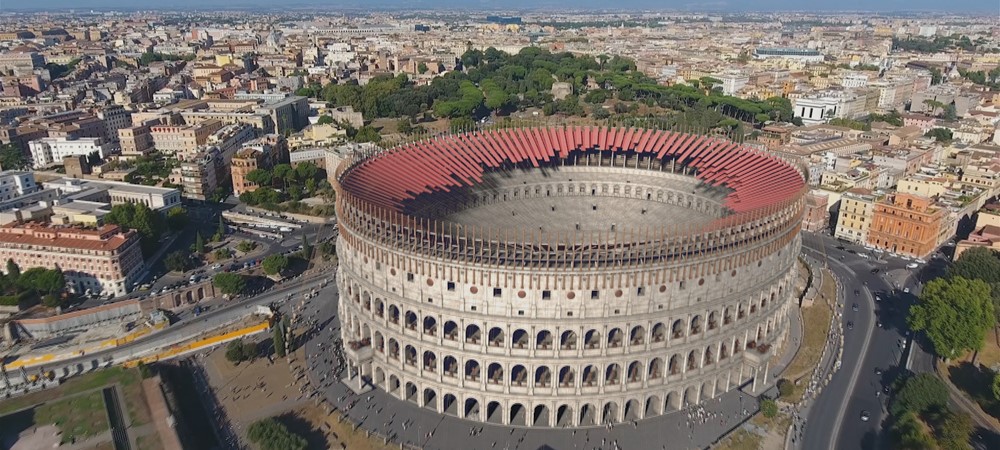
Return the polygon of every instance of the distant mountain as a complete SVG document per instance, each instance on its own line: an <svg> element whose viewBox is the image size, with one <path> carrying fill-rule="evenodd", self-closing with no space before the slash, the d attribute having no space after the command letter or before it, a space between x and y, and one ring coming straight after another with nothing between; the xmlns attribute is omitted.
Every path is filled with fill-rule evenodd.
<svg viewBox="0 0 1000 450"><path fill-rule="evenodd" d="M604 0L350 0L232 0L214 4L201 0L174 0L154 5L146 1L130 0L47 0L21 1L7 0L0 8L0 12L22 10L68 10L85 11L91 9L147 9L156 6L171 10L184 9L210 10L214 8L225 9L246 9L283 10L308 7L337 9L431 9L500 10L523 9L530 10L559 9L606 9L610 4ZM613 3L616 9L631 9L734 12L751 11L805 11L809 12L868 11L890 12L897 11L923 11L949 13L990 12L1000 15L1000 2L993 0L848 0L819 2L796 0L713 0L703 1L681 0L622 0Z"/></svg>

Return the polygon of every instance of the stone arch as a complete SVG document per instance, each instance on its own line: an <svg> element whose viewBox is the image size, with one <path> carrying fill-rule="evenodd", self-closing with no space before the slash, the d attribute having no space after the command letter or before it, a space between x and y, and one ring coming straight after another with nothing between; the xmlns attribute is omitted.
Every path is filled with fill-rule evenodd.
<svg viewBox="0 0 1000 450"><path fill-rule="evenodd" d="M556 411L556 420L555 427L563 428L568 427L574 426L574 412L573 407L567 404L563 404L558 407Z"/></svg>
<svg viewBox="0 0 1000 450"><path fill-rule="evenodd" d="M481 370L480 364L475 359L470 359L465 362L465 366L464 375L466 380L472 381L476 381L479 379Z"/></svg>
<svg viewBox="0 0 1000 450"><path fill-rule="evenodd" d="M655 324L652 328L652 342L655 343L663 342L666 338L666 327L664 323L660 322Z"/></svg>
<svg viewBox="0 0 1000 450"><path fill-rule="evenodd" d="M437 331L437 319L430 315L424 317L423 322L423 333L431 336L435 336Z"/></svg>
<svg viewBox="0 0 1000 450"><path fill-rule="evenodd" d="M551 332L547 330L542 330L537 333L536 338L536 348L542 350L547 350L552 348L553 342L553 337Z"/></svg>
<svg viewBox="0 0 1000 450"><path fill-rule="evenodd" d="M624 339L624 333L621 328L616 327L609 330L607 337L607 344L608 348L614 348L621 347L623 343Z"/></svg>
<svg viewBox="0 0 1000 450"><path fill-rule="evenodd" d="M723 325L727 325L731 323L733 321L730 307L726 306L723 310Z"/></svg>
<svg viewBox="0 0 1000 450"><path fill-rule="evenodd" d="M680 410L682 406L681 399L681 395L676 391L670 391L667 395L664 405L664 411L676 411Z"/></svg>
<svg viewBox="0 0 1000 450"><path fill-rule="evenodd" d="M437 355L432 351L428 350L423 352L423 359L422 363L424 371L437 372Z"/></svg>
<svg viewBox="0 0 1000 450"><path fill-rule="evenodd" d="M386 379L384 370L380 367L376 366L375 371L374 384L387 391L386 387L387 387L385 383Z"/></svg>
<svg viewBox="0 0 1000 450"><path fill-rule="evenodd" d="M404 348L404 363L412 366L416 366L417 362L417 351L415 347L411 345L407 344Z"/></svg>
<svg viewBox="0 0 1000 450"><path fill-rule="evenodd" d="M652 380L661 378L664 374L664 360L659 357L654 357L650 362L648 368L648 379Z"/></svg>
<svg viewBox="0 0 1000 450"><path fill-rule="evenodd" d="M529 334L523 329L516 329L512 334L512 348L520 349L524 349L529 348L530 344Z"/></svg>
<svg viewBox="0 0 1000 450"><path fill-rule="evenodd" d="M551 426L550 421L550 416L551 414L547 405L543 404L539 404L534 407L532 422L532 426L539 427L547 427Z"/></svg>
<svg viewBox="0 0 1000 450"><path fill-rule="evenodd" d="M693 386L689 386L684 390L683 399L683 407L686 407L694 405L698 403L697 392L696 388Z"/></svg>
<svg viewBox="0 0 1000 450"><path fill-rule="evenodd" d="M408 381L405 383L404 396L404 400L406 400L414 403L418 403L419 397L418 399L419 390L416 384L412 382Z"/></svg>
<svg viewBox="0 0 1000 450"><path fill-rule="evenodd" d="M575 383L575 372L572 366L567 365L561 368L559 374L559 387L573 387Z"/></svg>
<svg viewBox="0 0 1000 450"><path fill-rule="evenodd" d="M375 303L375 307L374 312L377 317L382 318L384 317L384 303L381 299L377 298L376 297Z"/></svg>
<svg viewBox="0 0 1000 450"><path fill-rule="evenodd" d="M715 363L715 354L713 346L707 346L704 353L703 366L707 366Z"/></svg>
<svg viewBox="0 0 1000 450"><path fill-rule="evenodd" d="M744 348L739 338L735 339L732 351L732 354L735 355L741 352Z"/></svg>
<svg viewBox="0 0 1000 450"><path fill-rule="evenodd" d="M629 422L627 421L639 420L643 418L643 410L641 405L639 401L635 399L630 399L626 401L624 408L624 421Z"/></svg>
<svg viewBox="0 0 1000 450"><path fill-rule="evenodd" d="M417 315L412 311L408 310L405 314L404 319L404 326L408 329L412 330L416 330L418 321Z"/></svg>
<svg viewBox="0 0 1000 450"><path fill-rule="evenodd" d="M746 315L745 309L743 304L742 302L737 304L737 319L743 319Z"/></svg>
<svg viewBox="0 0 1000 450"><path fill-rule="evenodd" d="M509 412L509 425L514 426L526 426L528 418L527 417L527 412L525 408L521 403L515 403L510 406Z"/></svg>
<svg viewBox="0 0 1000 450"><path fill-rule="evenodd" d="M693 335L699 334L702 330L703 325L702 323L702 319L700 315L695 315L691 320L690 334Z"/></svg>
<svg viewBox="0 0 1000 450"><path fill-rule="evenodd" d="M679 354L673 354L670 359L668 368L670 375L676 375L681 373L684 364L683 357Z"/></svg>
<svg viewBox="0 0 1000 450"><path fill-rule="evenodd" d="M371 297L369 296L363 300L363 306L364 310L369 311L371 311L372 305Z"/></svg>
<svg viewBox="0 0 1000 450"><path fill-rule="evenodd" d="M685 335L685 329L686 329L684 321L680 319L674 321L672 328L672 337L675 339L683 338Z"/></svg>
<svg viewBox="0 0 1000 450"><path fill-rule="evenodd" d="M596 407L593 404L585 403L580 407L579 426L592 426L597 424L598 419Z"/></svg>
<svg viewBox="0 0 1000 450"><path fill-rule="evenodd" d="M465 335L465 339L467 343L478 344L481 338L481 331L479 326L475 324L471 324L466 326Z"/></svg>
<svg viewBox="0 0 1000 450"><path fill-rule="evenodd" d="M524 365L519 364L515 364L510 371L510 382L512 386L525 386L527 382L528 378L528 372Z"/></svg>
<svg viewBox="0 0 1000 450"><path fill-rule="evenodd" d="M465 399L463 414L465 419L480 420L480 405L479 400L473 397Z"/></svg>
<svg viewBox="0 0 1000 450"><path fill-rule="evenodd" d="M204 287L201 287L201 286L197 288L197 297L199 301L205 298L205 292Z"/></svg>
<svg viewBox="0 0 1000 450"><path fill-rule="evenodd" d="M636 360L630 363L626 372L626 383L641 382L643 378L644 366L641 361Z"/></svg>
<svg viewBox="0 0 1000 450"><path fill-rule="evenodd" d="M458 412L458 404L457 399L455 395L450 393L445 393L442 399L442 410L444 414L449 415L456 417L459 417Z"/></svg>
<svg viewBox="0 0 1000 450"><path fill-rule="evenodd" d="M578 337L575 331L571 330L567 330L561 334L560 343L560 348L563 350L572 350L576 349Z"/></svg>
<svg viewBox="0 0 1000 450"><path fill-rule="evenodd" d="M728 358L729 354L728 353L727 345L724 341L720 346L719 359L720 362Z"/></svg>
<svg viewBox="0 0 1000 450"><path fill-rule="evenodd" d="M453 341L457 340L458 334L458 328L457 323L451 320L444 321L443 330L442 329L444 338Z"/></svg>
<svg viewBox="0 0 1000 450"><path fill-rule="evenodd" d="M601 419L601 423L614 423L618 422L618 404L613 401L609 401L604 404L602 410Z"/></svg>
<svg viewBox="0 0 1000 450"><path fill-rule="evenodd" d="M180 307L182 304L182 299L179 293L177 293L173 295L173 301L174 307Z"/></svg>
<svg viewBox="0 0 1000 450"><path fill-rule="evenodd" d="M699 356L697 351L693 350L688 354L687 361L687 370L694 370L699 368Z"/></svg>
<svg viewBox="0 0 1000 450"><path fill-rule="evenodd" d="M616 363L611 363L606 366L605 374L605 386L610 385L619 384L621 381L621 366Z"/></svg>
<svg viewBox="0 0 1000 450"><path fill-rule="evenodd" d="M487 372L488 382L492 384L501 384L504 379L504 371L503 366L499 363L494 362L489 365Z"/></svg>
<svg viewBox="0 0 1000 450"><path fill-rule="evenodd" d="M708 330L713 330L717 328L718 326L718 314L716 311L712 311L709 313L708 320Z"/></svg>
<svg viewBox="0 0 1000 450"><path fill-rule="evenodd" d="M388 314L389 322L395 324L399 324L400 314L399 308L395 305L390 305L388 309Z"/></svg>
<svg viewBox="0 0 1000 450"><path fill-rule="evenodd" d="M398 377L394 374L390 374L389 379L389 383L387 391L391 394L397 395L400 387L400 381Z"/></svg>
<svg viewBox="0 0 1000 450"><path fill-rule="evenodd" d="M362 325L361 332L361 338L364 339L368 339L370 340L372 336L371 329L367 322Z"/></svg>
<svg viewBox="0 0 1000 450"><path fill-rule="evenodd" d="M596 386L598 383L598 371L596 367L592 365L586 365L583 370L581 376L582 385L586 387L589 386Z"/></svg>
<svg viewBox="0 0 1000 450"><path fill-rule="evenodd" d="M714 386L714 379L709 381L705 381L701 386L699 394L699 401L706 401L712 399L714 396L715 389Z"/></svg>
<svg viewBox="0 0 1000 450"><path fill-rule="evenodd" d="M500 347L504 345L504 333L502 329L498 327L494 327L489 330L489 335L488 337L490 346Z"/></svg>
<svg viewBox="0 0 1000 450"><path fill-rule="evenodd" d="M503 417L504 413L502 405L496 401L491 401L487 403L486 414L486 420L488 423L501 424L503 423Z"/></svg>
<svg viewBox="0 0 1000 450"><path fill-rule="evenodd" d="M585 333L584 340L586 349L593 349L600 348L601 342L601 333L595 329L591 329Z"/></svg>
<svg viewBox="0 0 1000 450"><path fill-rule="evenodd" d="M552 380L552 373L551 369L547 366L540 366L535 369L534 383L535 387L545 388L551 386Z"/></svg>
<svg viewBox="0 0 1000 450"><path fill-rule="evenodd" d="M450 355L446 355L443 360L443 375L449 377L456 377L459 369L458 361L455 357Z"/></svg>
<svg viewBox="0 0 1000 450"><path fill-rule="evenodd" d="M389 358L398 360L400 351L399 350L399 345L395 338L390 338L389 341L388 348Z"/></svg>
<svg viewBox="0 0 1000 450"><path fill-rule="evenodd" d="M437 393L434 389L430 388L425 388L423 391L423 406L436 411L437 409Z"/></svg>
<svg viewBox="0 0 1000 450"><path fill-rule="evenodd" d="M663 413L663 404L659 396L655 395L651 395L646 399L643 417L651 417L659 415Z"/></svg>
<svg viewBox="0 0 1000 450"><path fill-rule="evenodd" d="M636 346L645 344L646 335L646 331L644 327L640 325L636 325L638 326L633 327L630 333L629 339L630 341L630 345Z"/></svg>

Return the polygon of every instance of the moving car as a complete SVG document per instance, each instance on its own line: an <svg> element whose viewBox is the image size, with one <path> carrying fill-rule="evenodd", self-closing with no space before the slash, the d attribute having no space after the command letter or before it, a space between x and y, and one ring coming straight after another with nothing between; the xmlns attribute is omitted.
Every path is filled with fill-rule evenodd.
<svg viewBox="0 0 1000 450"><path fill-rule="evenodd" d="M870 420L870 413L866 410L862 410L860 417L860 419L864 422L866 422Z"/></svg>

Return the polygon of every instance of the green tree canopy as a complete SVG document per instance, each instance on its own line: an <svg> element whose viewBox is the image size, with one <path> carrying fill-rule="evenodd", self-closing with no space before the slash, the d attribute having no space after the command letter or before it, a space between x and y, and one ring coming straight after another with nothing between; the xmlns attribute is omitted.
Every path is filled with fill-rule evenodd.
<svg viewBox="0 0 1000 450"><path fill-rule="evenodd" d="M323 125L332 124L334 123L334 119L329 115L323 115L318 118L318 119L316 123L318 125Z"/></svg>
<svg viewBox="0 0 1000 450"><path fill-rule="evenodd" d="M170 210L167 215L167 223L169 228L174 231L178 231L184 228L188 222L188 218L187 211L181 207L177 207Z"/></svg>
<svg viewBox="0 0 1000 450"><path fill-rule="evenodd" d="M986 332L995 324L996 318L989 285L979 280L970 280L960 276L947 279L936 279L927 283L922 292L917 305L911 307L907 322L914 331L924 331L931 342L937 355L944 358L955 358L961 356L965 351L981 350Z"/></svg>
<svg viewBox="0 0 1000 450"><path fill-rule="evenodd" d="M179 272L183 272L191 268L192 262L188 253L180 250L169 253L164 259L164 263L168 270Z"/></svg>
<svg viewBox="0 0 1000 450"><path fill-rule="evenodd" d="M143 203L124 203L112 207L110 212L104 216L105 222L119 225L128 230L136 230L140 236L144 255L151 255L159 246L159 240L167 229L166 220L160 213L152 210Z"/></svg>
<svg viewBox="0 0 1000 450"><path fill-rule="evenodd" d="M929 411L933 408L938 408L946 406L948 399L948 389L936 375L929 373L921 373L907 379L894 397L889 409L890 413L899 418L908 411L919 415Z"/></svg>
<svg viewBox="0 0 1000 450"><path fill-rule="evenodd" d="M969 438L973 431L974 427L973 421L969 415L963 412L960 413L956 412L948 411L941 414L941 417L937 420L934 427L938 445L943 450L965 450L970 448L969 443Z"/></svg>
<svg viewBox="0 0 1000 450"><path fill-rule="evenodd" d="M291 432L282 424L272 418L268 418L252 423L247 430L249 440L254 443L260 446L261 450L305 450L307 447L307 441L302 437Z"/></svg>
<svg viewBox="0 0 1000 450"><path fill-rule="evenodd" d="M950 129L944 128L933 128L925 133L925 137L931 137L935 139L935 141L940 142L946 144L950 143L953 139L953 133Z"/></svg>
<svg viewBox="0 0 1000 450"><path fill-rule="evenodd" d="M1000 282L1000 253L987 247L972 247L962 252L960 256L949 269L948 275L952 277L959 276L968 279L980 280L989 283L996 283Z"/></svg>
<svg viewBox="0 0 1000 450"><path fill-rule="evenodd" d="M0 144L0 170L22 170L28 168L30 163L22 150L16 145L12 143Z"/></svg>
<svg viewBox="0 0 1000 450"><path fill-rule="evenodd" d="M239 294L244 290L246 281L242 275L234 273L223 272L214 276L213 281L213 285L218 288L224 294Z"/></svg>
<svg viewBox="0 0 1000 450"><path fill-rule="evenodd" d="M935 443L933 439L925 430L916 413L907 410L895 423L892 428L892 434L898 447L897 448L912 450L931 450L935 448Z"/></svg>
<svg viewBox="0 0 1000 450"><path fill-rule="evenodd" d="M265 257L261 264L264 272L270 275L277 275L287 269L289 261L286 256L279 254L273 254Z"/></svg>
<svg viewBox="0 0 1000 450"><path fill-rule="evenodd" d="M59 292L64 289L66 284L64 275L60 269L48 269L41 267L33 267L24 271L20 276L18 280L18 286L24 289L28 289L33 290L40 294L51 294Z"/></svg>
<svg viewBox="0 0 1000 450"><path fill-rule="evenodd" d="M225 356L228 361L238 364L238 363L254 359L257 355L257 349L255 344L238 339L230 342L227 346Z"/></svg>

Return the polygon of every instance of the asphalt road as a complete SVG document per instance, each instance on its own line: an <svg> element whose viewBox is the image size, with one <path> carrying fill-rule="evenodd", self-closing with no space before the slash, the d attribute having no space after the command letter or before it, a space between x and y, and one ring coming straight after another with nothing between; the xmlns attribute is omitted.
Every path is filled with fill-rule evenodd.
<svg viewBox="0 0 1000 450"><path fill-rule="evenodd" d="M55 371L58 377L93 370L107 365L112 361L119 361L148 353L183 341L200 334L214 330L222 323L231 322L249 314L256 306L282 302L290 294L301 299L301 293L313 288L316 284L332 274L318 273L286 282L260 295L220 304L195 318L186 314L184 319L164 330L139 338L131 344L56 362L45 366L28 368L29 374L40 369ZM11 374L11 378L17 378L17 374Z"/></svg>
<svg viewBox="0 0 1000 450"><path fill-rule="evenodd" d="M886 415L887 397L885 390L900 375L907 356L909 331L904 320L918 290L916 271L931 272L944 265L944 260L933 260L925 266L912 271L905 266L910 262L884 255L882 260L861 257L857 253L872 254L861 247L843 243L826 236L803 233L804 251L821 260L825 251L830 268L844 285L845 292L843 321L845 334L842 366L810 408L806 423L806 429L801 449L865 449L886 448L889 443L882 432ZM909 294L895 290L895 286L911 289ZM868 422L861 419L862 410L870 414ZM866 341L867 330L871 330L870 340ZM847 322L853 322L853 329L848 329ZM858 304L858 310L854 312L853 304ZM880 273L871 273L876 267ZM882 301L873 301L877 295Z"/></svg>

